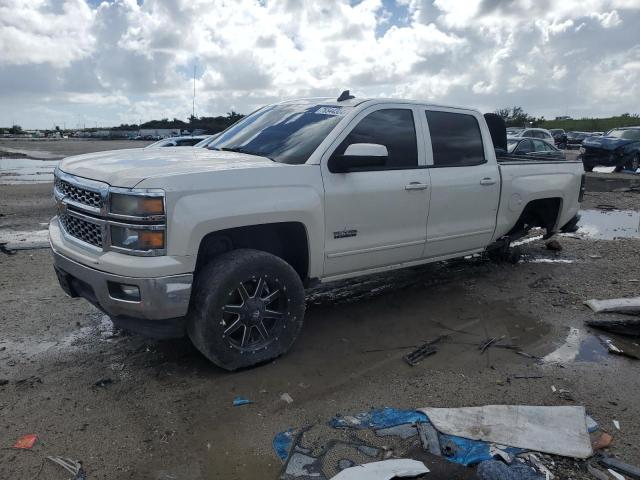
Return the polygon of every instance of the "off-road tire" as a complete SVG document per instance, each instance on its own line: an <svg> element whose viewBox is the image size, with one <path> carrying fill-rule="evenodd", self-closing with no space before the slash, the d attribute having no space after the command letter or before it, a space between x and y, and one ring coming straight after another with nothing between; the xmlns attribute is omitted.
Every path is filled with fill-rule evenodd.
<svg viewBox="0 0 640 480"><path fill-rule="evenodd" d="M300 333L303 323L305 304L304 288L299 276L291 266L280 258L265 252L248 249L238 249L221 255L203 267L196 275L189 314L187 320L187 332L193 344L205 357L218 366L229 371L253 366L273 359L287 352ZM274 304L254 307L251 302L258 301L257 297L245 298L246 294L264 296L251 290L262 279L267 286L266 299L277 290L281 292L276 298L282 312L282 320L275 320L266 316ZM256 341L264 339L266 344L253 348L250 342L244 349L245 335L247 329ZM244 319L241 327L227 335L235 320ZM271 327L277 329L268 331L265 327L267 320L277 322ZM274 333L269 343L263 333ZM260 318L260 309L265 317L264 325ZM232 334L241 335L242 339L234 338ZM252 323L259 321L262 329ZM240 292L240 288L244 288L244 297ZM229 301L238 305L228 305ZM225 311L233 308L232 313Z"/></svg>

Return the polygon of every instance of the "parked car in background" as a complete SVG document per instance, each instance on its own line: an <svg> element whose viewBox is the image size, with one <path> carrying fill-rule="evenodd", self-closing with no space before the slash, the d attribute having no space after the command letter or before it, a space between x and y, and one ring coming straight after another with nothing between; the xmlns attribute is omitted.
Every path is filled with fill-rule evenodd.
<svg viewBox="0 0 640 480"><path fill-rule="evenodd" d="M506 129L507 136L514 136L516 135L524 129L519 127L510 127Z"/></svg>
<svg viewBox="0 0 640 480"><path fill-rule="evenodd" d="M567 133L567 149L580 148L584 139L593 135L592 133L586 132L571 131Z"/></svg>
<svg viewBox="0 0 640 480"><path fill-rule="evenodd" d="M220 133L215 133L217 134L210 135L194 145L195 148L205 148L209 146L215 139L219 137Z"/></svg>
<svg viewBox="0 0 640 480"><path fill-rule="evenodd" d="M554 145L554 139L552 135L548 130L539 128L528 128L524 129L513 135L508 135L509 137L516 138L535 138L539 139L544 140Z"/></svg>
<svg viewBox="0 0 640 480"><path fill-rule="evenodd" d="M555 146L561 149L565 149L567 144L567 135L564 129L551 129L549 131L553 137Z"/></svg>
<svg viewBox="0 0 640 480"><path fill-rule="evenodd" d="M591 136L583 141L580 150L580 156L586 171L592 171L594 166L614 166L617 172L626 169L637 171L640 167L640 126L636 127L632 127L618 128L611 130L602 136Z"/></svg>
<svg viewBox="0 0 640 480"><path fill-rule="evenodd" d="M188 136L172 137L163 139L149 145L144 148L174 147L193 146L209 137L205 135L198 135L196 136Z"/></svg>
<svg viewBox="0 0 640 480"><path fill-rule="evenodd" d="M525 155L538 158L543 157L557 159L564 159L565 157L563 152L547 141L534 138L508 138L507 143L507 153L517 155Z"/></svg>

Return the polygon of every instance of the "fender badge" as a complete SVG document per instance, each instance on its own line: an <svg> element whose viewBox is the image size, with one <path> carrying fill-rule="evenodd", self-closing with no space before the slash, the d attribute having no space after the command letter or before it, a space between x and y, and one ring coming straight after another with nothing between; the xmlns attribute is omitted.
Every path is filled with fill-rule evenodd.
<svg viewBox="0 0 640 480"><path fill-rule="evenodd" d="M352 229L348 230L345 230L333 232L334 239L353 237L357 236L358 232L356 229Z"/></svg>

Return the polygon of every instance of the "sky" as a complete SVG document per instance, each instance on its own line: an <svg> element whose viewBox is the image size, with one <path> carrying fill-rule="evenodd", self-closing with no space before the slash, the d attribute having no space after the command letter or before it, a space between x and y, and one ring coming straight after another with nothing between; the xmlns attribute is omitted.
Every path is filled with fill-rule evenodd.
<svg viewBox="0 0 640 480"><path fill-rule="evenodd" d="M26 128L110 126L162 118L187 118L192 112L193 74L196 70L196 116L217 116L233 110L245 114L265 104L296 97L337 96L346 88L358 97L387 97L429 100L434 103L478 108L484 112L515 105L536 116L607 116L624 113L640 113L640 0L254 0L89 0L0 0L0 127L16 123Z"/></svg>

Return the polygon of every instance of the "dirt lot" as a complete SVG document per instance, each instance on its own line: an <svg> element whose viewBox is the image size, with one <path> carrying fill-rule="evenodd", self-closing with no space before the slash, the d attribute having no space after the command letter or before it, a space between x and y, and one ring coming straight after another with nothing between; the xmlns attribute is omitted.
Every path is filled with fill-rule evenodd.
<svg viewBox="0 0 640 480"><path fill-rule="evenodd" d="M209 364L186 340L154 341L113 331L110 320L83 300L67 298L57 284L47 249L23 250L11 255L0 253L0 325L0 479L66 479L61 469L42 460L49 454L83 460L89 479L221 479L276 478L282 465L270 446L275 432L328 420L337 413L355 413L384 405L401 408L474 406L492 404L581 405L616 439L611 451L629 463L640 463L639 394L638 361L608 354L582 321L594 316L582 303L587 299L640 295L640 238L601 240L582 235L559 237L563 252L549 252L540 239L523 244L521 264L493 263L481 257L442 263L325 287L308 292L308 310L303 335L288 355L260 368L229 374ZM0 228L37 231L54 212L50 184L0 186ZM640 211L640 192L590 192L583 206L590 209L604 204ZM437 353L411 368L401 359L413 346L441 335L449 335ZM545 361L526 358L506 349L490 348L483 355L477 347L484 339L504 335L532 356L541 357L555 353ZM20 435L36 433L40 440L30 452L8 449ZM255 403L233 408L232 401L239 394ZM279 398L285 391L295 400L289 405ZM613 336L632 352L639 347ZM537 374L542 378L516 379L518 374ZM570 478L585 478L576 465ZM620 432L612 424L613 419L620 421Z"/></svg>

